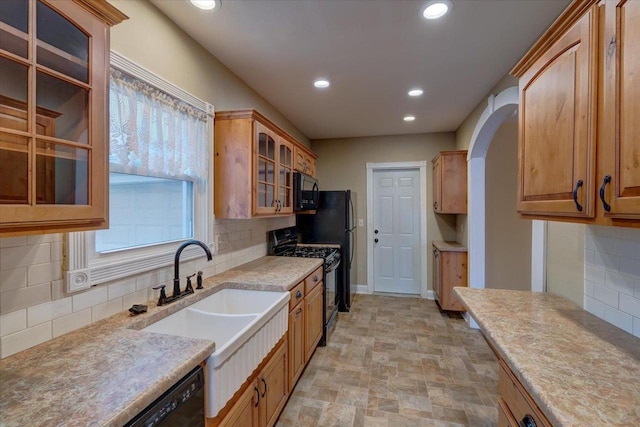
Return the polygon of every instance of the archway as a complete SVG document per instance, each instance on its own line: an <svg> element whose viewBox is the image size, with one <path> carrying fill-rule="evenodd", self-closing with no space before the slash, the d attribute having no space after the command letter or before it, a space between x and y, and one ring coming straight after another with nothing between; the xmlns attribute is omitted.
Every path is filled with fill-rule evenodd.
<svg viewBox="0 0 640 427"><path fill-rule="evenodd" d="M497 95L489 96L487 108L483 112L473 132L468 152L468 240L469 262L469 286L473 288L485 288L486 270L486 211L485 162L490 144L496 132L504 121L518 112L519 96L518 87L514 86L506 89ZM543 221L532 221L532 244L531 289L537 291L544 291L544 246L545 226Z"/></svg>

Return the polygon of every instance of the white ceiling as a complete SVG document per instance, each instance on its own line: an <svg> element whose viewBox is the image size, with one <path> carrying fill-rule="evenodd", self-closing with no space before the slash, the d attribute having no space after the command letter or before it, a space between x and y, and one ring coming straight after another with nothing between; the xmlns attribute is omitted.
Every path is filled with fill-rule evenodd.
<svg viewBox="0 0 640 427"><path fill-rule="evenodd" d="M562 11L570 0L454 0L451 12L442 19L429 21L422 18L421 11L427 0L223 0L222 7L213 13L200 11L184 0L150 0L162 11L249 85L270 102L311 139L453 131L488 92L509 70ZM320 76L332 81L329 89L317 90L311 83ZM408 98L407 90L419 86L426 91L420 98ZM407 113L416 116L415 122L406 123L402 119Z"/></svg>

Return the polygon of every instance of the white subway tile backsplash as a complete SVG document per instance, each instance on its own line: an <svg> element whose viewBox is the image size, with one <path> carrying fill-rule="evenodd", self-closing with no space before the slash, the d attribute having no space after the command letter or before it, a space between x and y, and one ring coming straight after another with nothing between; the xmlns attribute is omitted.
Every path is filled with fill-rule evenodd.
<svg viewBox="0 0 640 427"><path fill-rule="evenodd" d="M586 280L585 279L584 286L584 295L589 297L594 298L595 292L595 286L597 286L597 285L593 283Z"/></svg>
<svg viewBox="0 0 640 427"><path fill-rule="evenodd" d="M27 244L27 240L26 236L18 236L14 237L0 238L0 248L7 248L11 247L24 246Z"/></svg>
<svg viewBox="0 0 640 427"><path fill-rule="evenodd" d="M63 246L62 242L53 242L50 244L51 256L51 260L52 262L57 261L62 261L63 257Z"/></svg>
<svg viewBox="0 0 640 427"><path fill-rule="evenodd" d="M27 282L28 286L38 285L44 283L49 283L52 281L61 279L61 262L46 262L48 263L30 265L27 269Z"/></svg>
<svg viewBox="0 0 640 427"><path fill-rule="evenodd" d="M98 321L120 312L123 310L122 298L117 298L104 303L92 306L92 322Z"/></svg>
<svg viewBox="0 0 640 427"><path fill-rule="evenodd" d="M107 301L108 292L106 287L97 287L97 288L89 290L79 294L73 296L73 311L79 311L89 307L103 303Z"/></svg>
<svg viewBox="0 0 640 427"><path fill-rule="evenodd" d="M92 316L92 308L86 308L86 309L52 320L52 334L54 338L82 327L90 324Z"/></svg>
<svg viewBox="0 0 640 427"><path fill-rule="evenodd" d="M640 325L640 308L640 230L629 228L594 226L586 226L585 231L585 268L584 297L585 309L601 317L607 321L624 330L639 335ZM590 257L593 250L593 258ZM604 282L602 280L604 271Z"/></svg>
<svg viewBox="0 0 640 427"><path fill-rule="evenodd" d="M605 312L605 304L592 298L588 296L584 296L584 309L589 312L601 318L604 318Z"/></svg>
<svg viewBox="0 0 640 427"><path fill-rule="evenodd" d="M635 276L640 277L640 262L637 260L624 257L620 257L620 272L623 273Z"/></svg>
<svg viewBox="0 0 640 427"><path fill-rule="evenodd" d="M618 308L618 297L619 293L615 290L604 287L603 286L595 285L594 288L594 298L599 301L610 306Z"/></svg>
<svg viewBox="0 0 640 427"><path fill-rule="evenodd" d="M47 322L15 333L1 337L2 344L1 349L2 353L0 357L6 357L44 342L52 339L52 327L51 322Z"/></svg>
<svg viewBox="0 0 640 427"><path fill-rule="evenodd" d="M23 330L27 328L27 313L26 308L6 314L0 315L0 337L14 333Z"/></svg>
<svg viewBox="0 0 640 427"><path fill-rule="evenodd" d="M622 329L630 333L632 332L633 322L633 317L630 315L614 308L613 307L605 306L605 314L604 319L609 322Z"/></svg>
<svg viewBox="0 0 640 427"><path fill-rule="evenodd" d="M605 285L610 288L617 290L619 292L629 295L633 295L635 285L634 284L634 277L629 275L623 274L618 273L614 271L606 271Z"/></svg>
<svg viewBox="0 0 640 427"><path fill-rule="evenodd" d="M585 279L593 283L600 284L605 284L606 278L606 270L593 266L585 264Z"/></svg>
<svg viewBox="0 0 640 427"><path fill-rule="evenodd" d="M57 301L53 301L28 308L27 313L28 326L31 327L41 323L47 322L65 315L72 313L72 297L68 297Z"/></svg>
<svg viewBox="0 0 640 427"><path fill-rule="evenodd" d="M2 248L2 255L0 258L0 270L5 270L11 268L21 267L48 262L50 261L50 243L45 243L36 245Z"/></svg>
<svg viewBox="0 0 640 427"><path fill-rule="evenodd" d="M132 279L123 280L118 283L109 285L108 288L108 299L110 300L121 297L126 294L130 294L136 291L136 279L132 278Z"/></svg>
<svg viewBox="0 0 640 427"><path fill-rule="evenodd" d="M640 319L640 299L635 298L631 296L620 294L619 297L619 309L624 312Z"/></svg>
<svg viewBox="0 0 640 427"><path fill-rule="evenodd" d="M594 264L599 267L607 269L612 270L618 271L620 264L620 257L612 254L596 251L594 257Z"/></svg>
<svg viewBox="0 0 640 427"><path fill-rule="evenodd" d="M21 267L17 268L13 268L4 270L0 270L0 292L22 288L27 287L27 267Z"/></svg>
<svg viewBox="0 0 640 427"><path fill-rule="evenodd" d="M51 301L51 284L46 284L2 292L0 294L0 314L10 313L17 310Z"/></svg>
<svg viewBox="0 0 640 427"><path fill-rule="evenodd" d="M51 234L39 235L27 236L27 245L31 245L36 244L54 242L58 242L62 241L62 234Z"/></svg>

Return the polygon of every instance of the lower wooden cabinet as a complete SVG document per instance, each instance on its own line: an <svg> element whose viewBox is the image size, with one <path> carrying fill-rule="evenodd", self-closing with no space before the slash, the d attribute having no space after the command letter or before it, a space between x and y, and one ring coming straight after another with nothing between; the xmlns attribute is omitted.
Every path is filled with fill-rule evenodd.
<svg viewBox="0 0 640 427"><path fill-rule="evenodd" d="M305 332L305 364L309 361L322 336L323 328L323 312L324 308L323 295L323 289L324 285L321 281L305 298L306 311Z"/></svg>
<svg viewBox="0 0 640 427"><path fill-rule="evenodd" d="M467 250L461 245L455 242L450 242L434 241L433 244L434 279L433 283L435 296L440 306L444 310L457 311L465 311L464 308L453 292L453 288L457 286L466 287L468 282L467 273Z"/></svg>
<svg viewBox="0 0 640 427"><path fill-rule="evenodd" d="M305 367L305 345L304 341L305 333L304 334L305 326L304 322L305 314L305 305L303 300L290 311L289 318L289 329L288 333L289 343L289 381L291 388L295 385Z"/></svg>
<svg viewBox="0 0 640 427"><path fill-rule="evenodd" d="M504 361L500 360L500 364L498 390L500 395L499 402L499 416L498 427L525 426L551 427L551 424L509 368Z"/></svg>
<svg viewBox="0 0 640 427"><path fill-rule="evenodd" d="M251 386L246 389L219 425L221 427L259 427L259 412L257 409L258 405L259 393L257 386L254 382Z"/></svg>
<svg viewBox="0 0 640 427"><path fill-rule="evenodd" d="M286 334L276 347L265 360L261 363L262 369L257 369L258 374L251 377L243 387L239 397L231 400L227 407L223 408L217 418L206 418L205 426L209 427L217 426L222 427L273 427L289 396L288 373L288 344Z"/></svg>

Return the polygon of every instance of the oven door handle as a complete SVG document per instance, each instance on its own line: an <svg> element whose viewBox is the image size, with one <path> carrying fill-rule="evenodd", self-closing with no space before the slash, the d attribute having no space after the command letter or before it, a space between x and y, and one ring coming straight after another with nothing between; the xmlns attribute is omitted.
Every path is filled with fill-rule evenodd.
<svg viewBox="0 0 640 427"><path fill-rule="evenodd" d="M329 266L326 270L325 273L329 273L334 271L335 270L339 267L341 263L341 259L339 259L338 262L333 265Z"/></svg>

